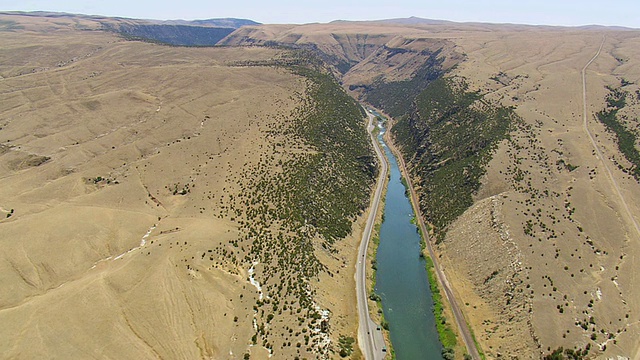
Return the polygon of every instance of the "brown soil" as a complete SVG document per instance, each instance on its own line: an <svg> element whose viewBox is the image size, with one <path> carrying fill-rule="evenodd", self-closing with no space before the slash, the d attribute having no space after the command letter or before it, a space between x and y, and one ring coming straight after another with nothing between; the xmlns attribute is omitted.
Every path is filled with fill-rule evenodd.
<svg viewBox="0 0 640 360"><path fill-rule="evenodd" d="M270 356L262 341L253 346L254 308L260 294L249 279L249 269L219 251L240 251L230 244L238 238L238 220L228 213L228 199L254 180L245 171L271 150L273 140L265 135L270 128L287 121L305 90L306 82L286 70L268 67L235 66L238 62L268 60L281 56L282 51L264 48L180 48L125 41L105 32L76 31L77 21L62 18L56 24L50 19L12 16L24 29L2 33L0 48L0 143L0 204L3 216L0 222L0 285L9 290L0 294L0 353L7 358L184 358L237 359L250 352L252 359L266 359ZM310 288L317 292L316 304L331 313L331 341L336 343L340 335L356 336L354 280L355 255L362 219L354 223L354 235L336 244L337 254L316 251L329 268ZM307 325L286 314L267 327L276 357L316 356L310 346L296 347L286 329L301 333ZM96 26L90 21L78 21L85 26Z"/></svg>
<svg viewBox="0 0 640 360"><path fill-rule="evenodd" d="M68 358L106 357L125 358L237 358L250 351L252 358L269 358L263 344L252 345L254 305L259 295L246 269L209 250L224 248L238 235L238 224L227 215L226 199L252 180L241 177L243 167L267 151L266 128L288 117L306 85L285 70L233 66L237 61L273 59L281 50L262 48L176 48L126 41L101 31L93 20L67 18L47 19L14 16L21 30L1 30L0 58L0 210L15 209L11 217L0 219L0 285L9 290L0 295L0 352L5 357L49 357L56 353ZM578 29L471 24L395 25L376 23L339 23L322 25L249 27L241 31L252 38L301 44L316 43L324 51L355 65L344 77L344 85L364 85L376 79L400 80L409 78L418 66L417 52L442 46L454 76L463 76L490 101L513 107L523 121L496 150L474 205L453 224L437 252L486 358L537 358L559 347L591 348L588 356L640 358L640 291L636 285L640 240L604 167L608 167L634 217L640 210L640 185L620 169L629 168L612 137L592 115L604 107L605 85L619 87L623 78L631 83L625 87L633 95L640 85L640 34L636 30ZM319 307L331 310L332 342L340 335L355 336L354 265L362 217L354 223L354 235L336 245L336 254L316 250L330 271L313 283ZM588 126L605 158L599 160L583 128L581 69L594 55L605 35L603 51L587 70ZM272 325L274 347L284 358L297 355L285 330L296 322L293 316ZM636 132L640 101L635 99L621 113ZM380 52L383 44L411 50L385 63L391 52Z"/></svg>
<svg viewBox="0 0 640 360"><path fill-rule="evenodd" d="M638 248L637 234L628 220L599 160L593 156L593 149L582 127L582 99L580 70L596 52L603 35L607 35L603 51L587 72L589 129L593 132L628 203L637 204L633 199L640 197L640 186L611 163L611 158L623 162L611 137L593 117L593 113L604 107L605 85L619 84L621 76L638 82L640 73L628 65L638 34L634 32L585 32L556 30L544 35L526 32L484 36L456 41L470 57L455 73L474 81L474 87L501 104L514 106L524 123L498 149L488 169L484 185L477 196L477 203L453 224L440 250L448 273L456 277L459 299L473 307L468 313L481 346L489 357L519 356L537 358L559 347L583 349L590 345L589 357L638 357L637 341L640 331L635 320L639 311L632 268ZM513 175L523 170L524 178L519 181ZM623 63L615 59L621 56L628 60ZM632 205L634 215L639 210Z"/></svg>

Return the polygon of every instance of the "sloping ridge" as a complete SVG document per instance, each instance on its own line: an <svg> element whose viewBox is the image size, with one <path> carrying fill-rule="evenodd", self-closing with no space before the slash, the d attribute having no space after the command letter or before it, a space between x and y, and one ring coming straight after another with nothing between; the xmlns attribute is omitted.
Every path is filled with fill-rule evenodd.
<svg viewBox="0 0 640 360"><path fill-rule="evenodd" d="M365 59L386 43L393 39L394 35L388 34L372 34L354 29L349 29L342 26L322 25L313 24L297 26L291 25L248 26L237 30L219 43L220 45L241 46L253 45L282 46L311 50L317 53L323 60L337 69L340 74L344 74L352 67Z"/></svg>
<svg viewBox="0 0 640 360"><path fill-rule="evenodd" d="M243 26L254 25L260 25L260 23L249 19L227 18L213 18L211 19L187 20L168 20L159 22L159 24L168 25L187 25L192 26L215 27L220 27L237 29Z"/></svg>
<svg viewBox="0 0 640 360"><path fill-rule="evenodd" d="M103 24L106 30L115 31L126 37L167 44L171 45L190 46L214 46L222 39L234 31L234 28L226 27L193 26L185 25L144 24L137 24L121 23L116 25L110 24Z"/></svg>
<svg viewBox="0 0 640 360"><path fill-rule="evenodd" d="M456 53L454 44L446 40L425 38L423 33L410 28L383 25L372 30L371 25L357 22L335 22L327 24L244 26L220 41L218 45L237 46L261 45L266 46L285 46L313 51L332 67L336 76L340 78L345 86L368 86L376 82L386 82L412 79L428 60L431 54L440 50L445 69L460 61L463 57Z"/></svg>

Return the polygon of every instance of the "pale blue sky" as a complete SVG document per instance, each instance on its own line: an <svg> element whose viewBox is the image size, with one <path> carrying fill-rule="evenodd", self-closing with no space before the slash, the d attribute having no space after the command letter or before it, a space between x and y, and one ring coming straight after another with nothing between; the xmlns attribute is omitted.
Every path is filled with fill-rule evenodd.
<svg viewBox="0 0 640 360"><path fill-rule="evenodd" d="M247 0L183 0L179 1L145 0L0 0L0 10L22 10L27 11L42 10L124 17L156 19L200 19L224 17L246 18L265 23L294 23L327 22L338 19L351 20L368 20L415 16L425 18L458 21L502 22L530 24L561 25L585 25L592 24L625 26L640 28L640 0L474 0L375 0L361 1L339 0L310 1L300 0L277 0L269 1Z"/></svg>

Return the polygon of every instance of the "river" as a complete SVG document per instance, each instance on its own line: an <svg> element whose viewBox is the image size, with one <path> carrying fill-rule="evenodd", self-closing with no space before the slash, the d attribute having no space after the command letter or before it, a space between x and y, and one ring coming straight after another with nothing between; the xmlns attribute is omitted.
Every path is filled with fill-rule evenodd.
<svg viewBox="0 0 640 360"><path fill-rule="evenodd" d="M381 144L389 161L390 177L385 200L384 219L380 231L380 242L377 252L377 268L375 292L381 297L385 319L389 324L391 341L398 360L422 359L442 359L442 346L438 338L433 312L433 303L424 260L421 256L420 237L415 226L411 221L414 215L410 202L405 192L396 158L386 145L382 136L385 131L382 127L377 139Z"/></svg>

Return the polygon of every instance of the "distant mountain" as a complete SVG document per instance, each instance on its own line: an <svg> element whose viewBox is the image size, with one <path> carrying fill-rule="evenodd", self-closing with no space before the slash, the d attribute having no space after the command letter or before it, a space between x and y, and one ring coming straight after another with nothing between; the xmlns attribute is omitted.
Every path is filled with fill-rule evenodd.
<svg viewBox="0 0 640 360"><path fill-rule="evenodd" d="M260 23L247 19L225 18L218 18L188 21L184 20L169 20L135 19L116 17L109 17L97 15L89 15L42 11L30 12L21 12L17 11L5 12L0 12L0 14L52 18L73 18L93 20L100 24L103 30L118 33L126 38L182 46L213 46L237 29L246 25L261 25Z"/></svg>
<svg viewBox="0 0 640 360"><path fill-rule="evenodd" d="M409 25L439 25L454 24L454 22L445 20L438 20L421 18L412 16L408 18L399 18L376 20L370 20L365 22L370 22L390 24ZM330 23L351 22L355 21L341 20L337 20Z"/></svg>
<svg viewBox="0 0 640 360"><path fill-rule="evenodd" d="M360 20L356 21L348 20L335 20L328 23L331 24L361 24L366 23L371 24L400 25L409 27L414 26L436 25L441 26L445 25L452 26L465 26L469 29L474 26L476 30L482 28L487 29L492 28L494 31L496 26L503 28L509 28L517 30L530 30L534 28L540 30L561 29L592 30L599 31L603 30L618 31L637 30L637 28L611 25L599 25L595 24L575 26L549 25L539 25L529 24L490 22L468 21L453 21L422 18L413 16L406 18L399 18L372 20Z"/></svg>
<svg viewBox="0 0 640 360"><path fill-rule="evenodd" d="M597 30L595 31L604 30L627 31L635 31L639 30L637 28L633 28L621 26L613 26L597 25L593 24L595 25L585 25L576 27L576 29L585 30Z"/></svg>
<svg viewBox="0 0 640 360"><path fill-rule="evenodd" d="M212 19L192 20L191 21L185 20L168 20L159 22L160 24L167 25L191 25L209 27L220 27L237 29L243 26L250 25L261 25L261 23L256 22L252 20L247 19L227 18L216 18Z"/></svg>

